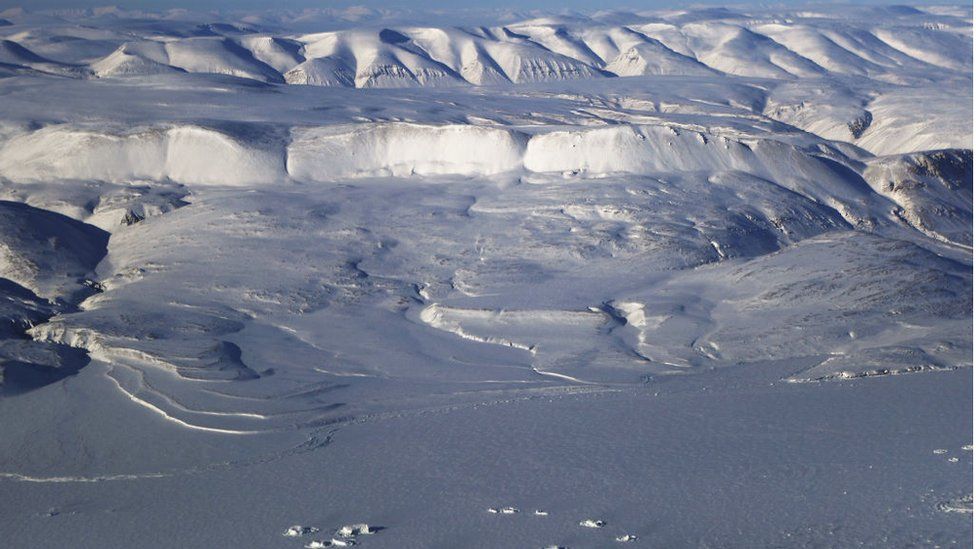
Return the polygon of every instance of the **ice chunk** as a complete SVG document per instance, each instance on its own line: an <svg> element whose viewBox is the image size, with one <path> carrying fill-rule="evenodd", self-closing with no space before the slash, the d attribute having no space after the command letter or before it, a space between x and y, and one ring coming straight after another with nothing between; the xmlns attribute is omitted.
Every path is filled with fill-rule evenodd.
<svg viewBox="0 0 976 549"><path fill-rule="evenodd" d="M293 525L288 528L284 531L283 536L288 537L298 537L307 535L315 533L320 529L313 527L297 525Z"/></svg>

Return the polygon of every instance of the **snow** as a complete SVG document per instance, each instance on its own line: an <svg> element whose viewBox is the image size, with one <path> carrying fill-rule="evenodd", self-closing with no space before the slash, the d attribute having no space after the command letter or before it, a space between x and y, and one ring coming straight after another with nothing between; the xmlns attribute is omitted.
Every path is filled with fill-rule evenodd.
<svg viewBox="0 0 976 549"><path fill-rule="evenodd" d="M9 178L29 182L56 179L91 179L110 182L169 179L183 183L237 185L274 181L284 176L282 157L283 151L268 147L256 147L221 132L196 126L128 128L114 132L101 128L52 125L33 133L23 134L5 142L0 150L0 167Z"/></svg>
<svg viewBox="0 0 976 549"><path fill-rule="evenodd" d="M972 200L967 199L972 193L971 150L949 150L874 158L870 162L864 176L875 191L889 198L902 209L901 216L911 225L933 237L966 247L971 246L973 240Z"/></svg>
<svg viewBox="0 0 976 549"><path fill-rule="evenodd" d="M648 74L712 74L716 71L734 75L780 79L815 77L825 74L866 75L888 80L937 68L964 72L973 62L966 45L972 36L958 15L884 14L879 22L851 7L828 14L795 12L778 17L719 14L712 18L705 9L692 14L651 16L621 13L611 24L578 18L541 17L519 21L480 21L473 26L437 25L437 17L397 24L393 15L387 28L375 23L361 27L330 28L324 32L269 34L244 25L172 25L176 35L167 37L165 25L135 26L143 41L135 48L120 49L93 61L89 55L75 56L33 30L26 33L15 23L10 34L36 48L70 58L67 63L89 62L98 76L152 74L169 67L195 72L231 75L265 81L331 86L392 87L481 85L508 82L526 83ZM92 53L108 47L113 41L133 37L123 22L106 29L88 28L83 32L64 24L58 31L94 44ZM308 23L282 22L264 25L268 28L315 28L315 10L305 10ZM24 64L42 61L27 49L10 53ZM326 16L318 24L327 28L336 24ZM6 43L11 48L22 48L17 42Z"/></svg>
<svg viewBox="0 0 976 549"><path fill-rule="evenodd" d="M252 53L233 40L226 38L199 37L165 43L164 47L170 66L192 72L224 74L264 81L278 82L282 80L281 75L270 66L256 59Z"/></svg>
<svg viewBox="0 0 976 549"><path fill-rule="evenodd" d="M361 535L369 535L375 533L373 528L372 530L369 525L364 523L357 523L355 524L345 525L339 528L336 532L337 535L343 537L353 537Z"/></svg>
<svg viewBox="0 0 976 549"><path fill-rule="evenodd" d="M480 127L469 125L431 126L403 123L387 124L364 124L352 126L339 125L320 128L295 128L288 151L288 173L299 180L318 181L375 176L396 176L453 174L464 175L490 175L517 169L520 165L524 138L504 129Z"/></svg>
<svg viewBox="0 0 976 549"><path fill-rule="evenodd" d="M708 67L696 60L675 52L657 40L647 39L647 43L640 43L622 52L605 66L607 70L619 76L656 75L704 75L712 72Z"/></svg>
<svg viewBox="0 0 976 549"><path fill-rule="evenodd" d="M335 8L216 13L107 10L8 11L0 18L0 140L0 418L0 531L12 548L74 542L84 547L129 547L163 531L172 546L566 547L647 546L952 546L972 542L972 8L831 7L724 8L582 14Z"/></svg>
<svg viewBox="0 0 976 549"><path fill-rule="evenodd" d="M286 537L299 537L312 534L318 531L318 528L298 525L294 525L287 528L282 535Z"/></svg>

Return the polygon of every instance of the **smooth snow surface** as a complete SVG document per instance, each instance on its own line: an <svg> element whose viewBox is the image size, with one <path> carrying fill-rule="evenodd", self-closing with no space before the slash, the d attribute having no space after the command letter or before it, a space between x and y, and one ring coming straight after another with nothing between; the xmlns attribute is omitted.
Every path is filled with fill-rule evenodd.
<svg viewBox="0 0 976 549"><path fill-rule="evenodd" d="M837 6L574 14L468 11L433 13L360 8L216 13L92 10L0 11L0 431L0 546L120 547L552 547L952 547L972 544L972 322L973 266L972 7Z"/></svg>

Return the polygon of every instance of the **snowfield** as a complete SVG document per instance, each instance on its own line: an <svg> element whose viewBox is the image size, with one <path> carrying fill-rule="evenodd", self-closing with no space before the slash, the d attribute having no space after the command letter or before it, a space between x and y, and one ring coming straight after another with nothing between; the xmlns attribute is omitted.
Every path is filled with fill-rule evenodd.
<svg viewBox="0 0 976 549"><path fill-rule="evenodd" d="M249 547L702 547L947 547L972 545L973 174L972 7L839 6L571 13L344 9L217 13L86 10L0 12L0 448L0 539L5 547L72 546Z"/></svg>

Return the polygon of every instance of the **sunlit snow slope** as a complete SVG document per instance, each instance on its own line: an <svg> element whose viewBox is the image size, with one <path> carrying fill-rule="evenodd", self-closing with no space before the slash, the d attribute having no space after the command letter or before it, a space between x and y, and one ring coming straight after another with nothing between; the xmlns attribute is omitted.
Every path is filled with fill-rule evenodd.
<svg viewBox="0 0 976 549"><path fill-rule="evenodd" d="M470 12L457 16L359 9L245 14L146 13L117 10L0 13L0 305L0 441L0 491L31 483L118 482L197 475L208 488L223 471L271 463L324 446L344 426L562 395L599 395L742 391L703 407L700 415L752 401L803 432L815 418L785 415L777 391L793 391L799 402L845 402L840 384L855 382L877 402L905 391L903 373L936 395L941 384L971 379L973 269L972 8L840 7L741 11L721 9L579 15ZM543 543L522 530L514 538L456 538L408 527L410 514L390 508L376 546L514 546ZM740 532L744 546L788 546L798 530L736 525L718 520L713 532L679 522L663 546L725 546L719 532ZM892 532L897 546L971 540L972 532L939 514L924 525L937 533ZM872 545L890 530L817 526L809 544ZM925 509L971 503L971 491L942 487ZM629 435L592 409L577 412L584 431L598 420L626 446ZM276 546L277 530L268 539L236 533L239 546ZM101 526L91 546L127 545ZM214 538L176 538L172 546L221 546ZM604 540L567 538L570 546L607 546ZM10 534L23 546L36 529L25 526ZM808 473L829 475L829 454ZM315 465L302 465L307 478L324 478ZM458 518L457 532L485 528ZM26 491L16 496L39 502L48 496ZM395 501L373 493L376 509Z"/></svg>

